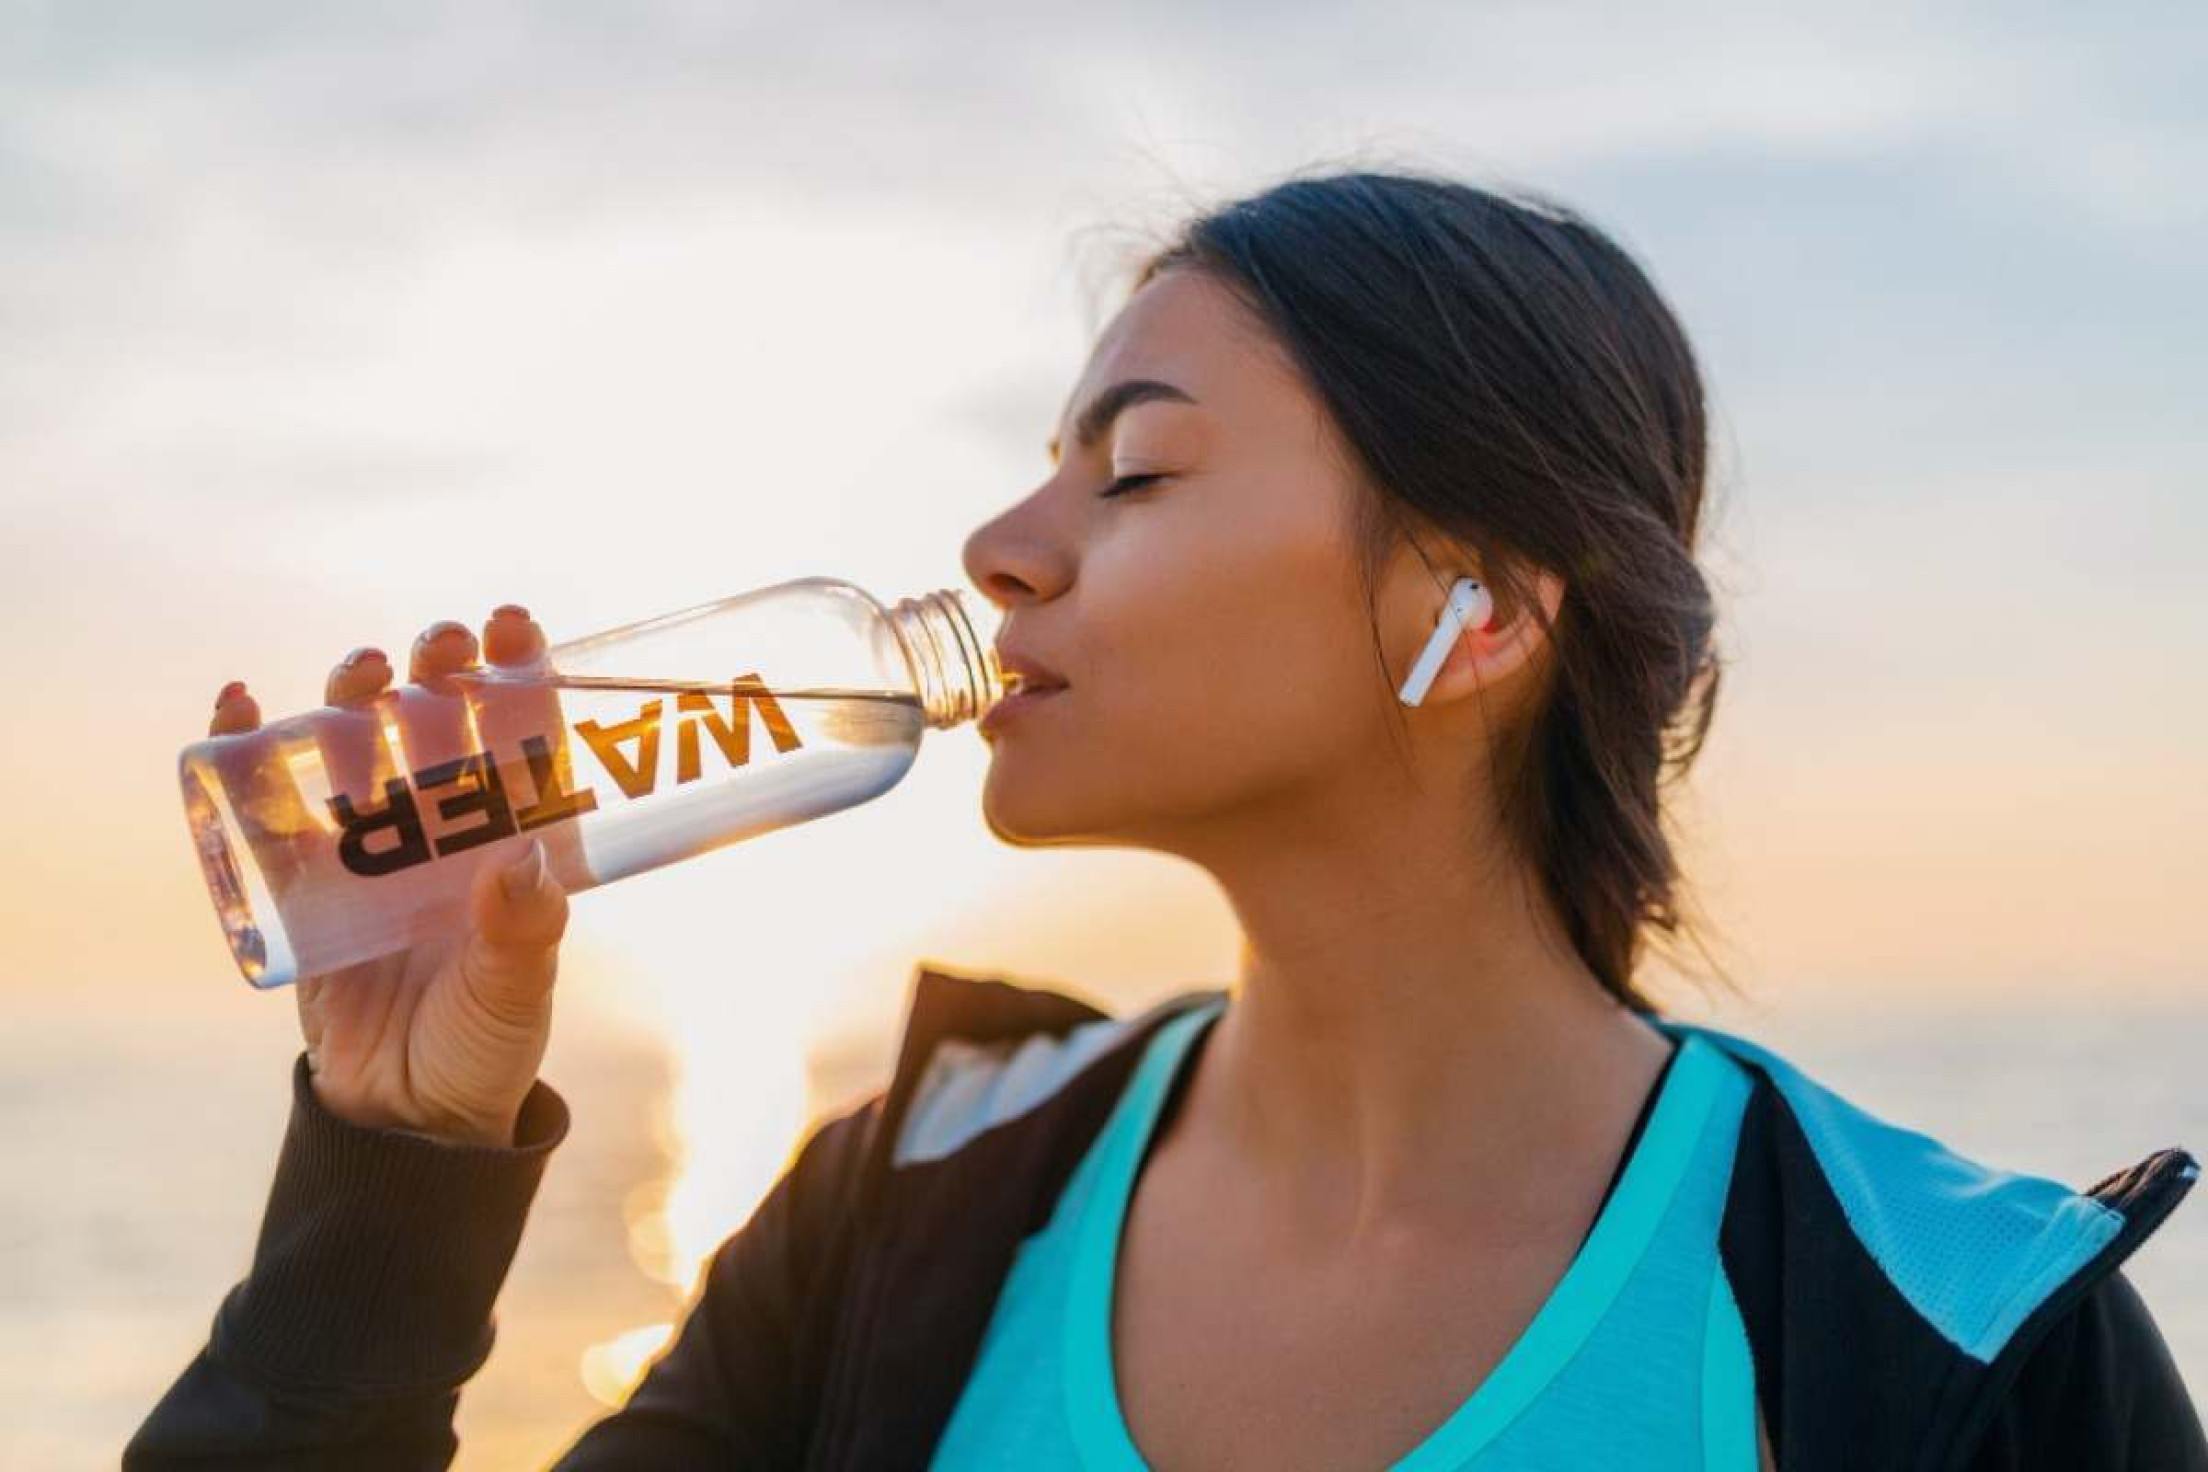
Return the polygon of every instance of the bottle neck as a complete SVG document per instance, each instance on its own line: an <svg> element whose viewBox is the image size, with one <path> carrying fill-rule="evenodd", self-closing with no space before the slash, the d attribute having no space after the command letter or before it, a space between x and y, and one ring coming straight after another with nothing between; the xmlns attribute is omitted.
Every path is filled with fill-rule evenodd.
<svg viewBox="0 0 2208 1472"><path fill-rule="evenodd" d="M888 612L889 621L904 648L913 669L927 727L941 729L976 720L1003 697L1003 686L993 647L982 640L973 623L963 595L954 590L942 590L898 601Z"/></svg>

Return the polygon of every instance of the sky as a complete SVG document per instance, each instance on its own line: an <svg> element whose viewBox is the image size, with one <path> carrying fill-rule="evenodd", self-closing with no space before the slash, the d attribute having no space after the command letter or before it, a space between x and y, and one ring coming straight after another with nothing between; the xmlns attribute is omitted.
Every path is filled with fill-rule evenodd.
<svg viewBox="0 0 2208 1472"><path fill-rule="evenodd" d="M2199 976L2185 903L2208 877L2199 740L2208 621L2188 594L2208 536L2198 409L2208 217L2198 7L1857 6L1810 21L1754 7L1395 6L1346 19L1328 7L982 7L72 5L0 9L1 648L9 665L9 888L29 895L0 988L220 986L220 964L173 807L171 761L224 679L247 677L271 714L310 706L338 654L518 598L563 638L788 577L829 572L886 594L959 584L962 536L1044 473L1043 444L1113 294L1126 249L1189 209L1303 167L1404 162L1546 191L1586 212L1640 256L1689 326L1717 406L1710 565L1732 677L1694 794L1698 877L1739 967L1758 984L2184 983ZM1002 914L1005 885L1069 902L1045 876L1094 872L1185 895L1200 875L1121 857L994 854L970 804L979 741L951 733L890 826L955 854L942 888L875 931L893 954L950 909ZM1154 973L1212 964L1215 927ZM1128 896L1083 885L1076 907Z"/></svg>
<svg viewBox="0 0 2208 1472"><path fill-rule="evenodd" d="M223 949L185 837L174 766L225 679L247 678L271 716L317 705L326 667L362 642L400 654L424 624L524 601L558 641L797 576L839 575L888 599L958 585L964 536L1047 474L1044 446L1134 248L1183 214L1303 169L1404 164L1547 193L1583 211L1639 257L1687 325L1711 389L1717 462L1706 555L1730 663L1712 737L1678 809L1688 870L1734 975L1756 995L2027 997L2040 989L2199 993L2198 896L2208 884L2208 632L2195 572L2208 557L2202 261L2208 259L2208 12L2197 5L1372 5L927 6L0 3L0 674L5 676L0 1021L111 1008L117 1029L224 1017L281 1056L290 1000L245 989ZM1124 1002L1231 974L1230 917L1198 871L1151 854L1006 848L978 816L986 749L970 729L932 734L904 784L867 806L579 896L562 985L580 1022L659 1038L684 1065L675 1113L691 1166L674 1184L675 1281L762 1189L845 1039L887 1036L917 959L1041 978Z"/></svg>

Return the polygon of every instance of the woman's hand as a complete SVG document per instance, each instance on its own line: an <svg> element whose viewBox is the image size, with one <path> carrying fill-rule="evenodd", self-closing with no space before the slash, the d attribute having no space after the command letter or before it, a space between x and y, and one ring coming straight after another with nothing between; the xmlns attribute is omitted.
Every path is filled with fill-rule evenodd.
<svg viewBox="0 0 2208 1472"><path fill-rule="evenodd" d="M531 839L515 864L483 863L472 876L466 928L458 934L297 981L297 1001L315 1092L329 1112L361 1126L402 1128L461 1143L511 1146L518 1109L534 1083L548 1043L558 951L568 918L568 896L546 865L543 839ZM439 707L462 702L457 686L443 677L478 664L478 639L463 625L447 621L426 628L413 647L409 676L415 687L396 705L412 749L417 729L434 741L433 724L459 729ZM525 665L544 658L544 633L522 608L505 604L485 624L481 650L497 665ZM355 650L327 677L326 700L334 706L362 705L384 696L393 672L380 650ZM255 730L262 714L240 681L218 694L211 735Z"/></svg>

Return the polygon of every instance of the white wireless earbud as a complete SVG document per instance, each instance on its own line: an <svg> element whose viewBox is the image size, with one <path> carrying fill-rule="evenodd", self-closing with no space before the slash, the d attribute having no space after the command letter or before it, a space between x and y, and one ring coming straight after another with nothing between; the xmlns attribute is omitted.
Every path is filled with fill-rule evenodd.
<svg viewBox="0 0 2208 1472"><path fill-rule="evenodd" d="M1476 579L1465 577L1455 583L1433 634L1417 659L1399 694L1406 706L1419 705L1436 677L1455 641L1466 628L1477 629L1485 627L1492 615L1492 601L1488 590Z"/></svg>

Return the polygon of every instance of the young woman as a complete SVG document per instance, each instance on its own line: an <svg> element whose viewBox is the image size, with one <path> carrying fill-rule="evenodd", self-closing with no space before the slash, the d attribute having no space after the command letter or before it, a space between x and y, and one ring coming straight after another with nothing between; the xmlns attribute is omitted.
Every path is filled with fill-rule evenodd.
<svg viewBox="0 0 2208 1472"><path fill-rule="evenodd" d="M1981 1166L1864 1112L1748 1040L1670 1020L1635 987L1647 941L1689 935L1661 798L1701 744L1717 689L1713 599L1694 558L1705 488L1704 395L1685 335L1639 268L1571 212L1413 173L1292 178L1192 221L1147 266L1071 392L1043 481L967 541L968 574L1006 612L999 651L1023 689L989 718L988 821L1013 844L1129 844L1189 859L1221 884L1246 936L1237 977L1116 1018L1050 987L922 967L891 1083L813 1131L755 1215L712 1256L682 1330L623 1409L586 1431L558 1467L1365 1469L2208 1467L2200 1426L2153 1321L2119 1269L2198 1175L2185 1151L2164 1150L2086 1191ZM211 1342L139 1431L128 1465L445 1466L457 1390L490 1350L492 1304L566 1106L540 1079L565 902L534 852L505 878L483 871L467 939L303 984L293 1116L254 1267L218 1314ZM539 653L542 630L508 606L482 632L436 625L415 646L411 678ZM365 650L331 675L333 702L375 696L392 672ZM214 728L255 725L251 696L227 688Z"/></svg>

